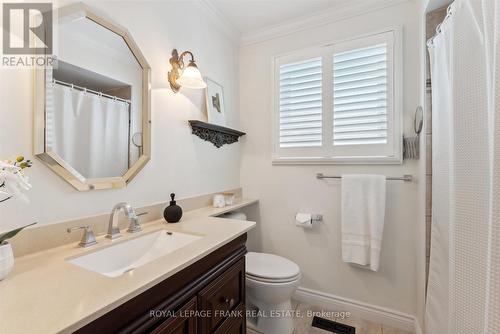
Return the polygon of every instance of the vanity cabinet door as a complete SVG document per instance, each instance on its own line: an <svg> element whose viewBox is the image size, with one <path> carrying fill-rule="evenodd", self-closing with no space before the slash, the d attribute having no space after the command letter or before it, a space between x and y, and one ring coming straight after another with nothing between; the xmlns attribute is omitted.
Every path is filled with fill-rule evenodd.
<svg viewBox="0 0 500 334"><path fill-rule="evenodd" d="M245 317L239 316L234 316L229 318L225 320L221 326L213 334L246 334L246 324ZM237 310L244 313L245 309L244 305L240 305L240 306Z"/></svg>
<svg viewBox="0 0 500 334"><path fill-rule="evenodd" d="M175 317L173 317L167 320L151 332L151 334L197 334L197 317L196 319L197 304L196 297L185 304L180 310L175 313Z"/></svg>
<svg viewBox="0 0 500 334"><path fill-rule="evenodd" d="M246 334L246 321L243 320L245 319L239 318L239 320L233 322L232 325L227 332L224 332L224 334Z"/></svg>
<svg viewBox="0 0 500 334"><path fill-rule="evenodd" d="M201 291L198 295L199 306L201 310L206 311L209 316L201 318L201 324L200 329L202 334L212 334L226 319L233 318L240 318L245 320L245 259L243 257Z"/></svg>

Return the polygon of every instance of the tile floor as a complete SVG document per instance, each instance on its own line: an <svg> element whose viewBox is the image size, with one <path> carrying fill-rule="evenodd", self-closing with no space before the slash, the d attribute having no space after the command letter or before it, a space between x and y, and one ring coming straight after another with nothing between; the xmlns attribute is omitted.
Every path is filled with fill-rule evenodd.
<svg viewBox="0 0 500 334"><path fill-rule="evenodd" d="M356 334L411 334L411 333L397 329L388 327L387 326L375 323L352 316L351 317L342 319L325 316L325 318L352 326L356 328ZM325 334L332 333L321 329L312 327L311 326L312 318L307 317L307 311L310 310L314 312L318 312L322 310L321 308L302 303L293 302L293 306L297 314L301 314L303 316L294 318L295 329L293 334ZM250 334L260 334L248 328L247 333ZM268 334L280 334L278 333L265 333Z"/></svg>

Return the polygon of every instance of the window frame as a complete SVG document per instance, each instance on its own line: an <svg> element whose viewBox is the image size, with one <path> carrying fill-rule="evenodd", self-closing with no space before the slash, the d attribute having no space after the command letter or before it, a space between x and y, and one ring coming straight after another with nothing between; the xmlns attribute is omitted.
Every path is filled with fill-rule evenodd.
<svg viewBox="0 0 500 334"><path fill-rule="evenodd" d="M391 27L371 33L348 38L283 54L277 55L272 58L272 140L272 164L283 164L402 164L403 110L403 80L402 27ZM388 105L387 109L388 125L388 143L379 145L362 145L358 146L348 145L344 146L333 146L333 57L335 53L377 44L377 41L389 41L392 37L392 43L388 43L388 54L392 53L392 65L388 67L388 76L393 78L387 82L393 87L388 88ZM280 147L280 96L279 77L280 65L303 61L318 57L322 58L322 147L284 148ZM374 149L379 151L384 149L383 154L369 155ZM390 65L390 60L388 56L388 64Z"/></svg>

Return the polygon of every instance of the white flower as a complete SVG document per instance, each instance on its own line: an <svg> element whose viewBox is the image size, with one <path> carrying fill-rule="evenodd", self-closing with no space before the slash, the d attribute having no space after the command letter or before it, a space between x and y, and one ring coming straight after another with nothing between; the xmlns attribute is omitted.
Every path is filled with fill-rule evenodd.
<svg viewBox="0 0 500 334"><path fill-rule="evenodd" d="M13 164L6 161L0 161L0 185L4 186L0 188L0 200L5 198L12 197L16 197L20 199L25 202L28 202L28 198L25 196L24 191L31 189L31 185L27 176L23 173L21 168Z"/></svg>
<svg viewBox="0 0 500 334"><path fill-rule="evenodd" d="M0 169L9 168L17 168L17 167L11 164L6 161L0 161Z"/></svg>

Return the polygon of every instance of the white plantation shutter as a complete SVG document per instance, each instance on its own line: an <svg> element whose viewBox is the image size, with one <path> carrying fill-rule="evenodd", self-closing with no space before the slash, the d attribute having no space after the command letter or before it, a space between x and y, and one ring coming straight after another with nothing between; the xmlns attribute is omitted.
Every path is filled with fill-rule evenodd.
<svg viewBox="0 0 500 334"><path fill-rule="evenodd" d="M368 36L292 53L275 58L275 110L273 163L401 163L401 146L402 142L400 101L401 87L402 44L399 30L395 29Z"/></svg>
<svg viewBox="0 0 500 334"><path fill-rule="evenodd" d="M289 64L284 64L279 67L279 146L283 148L306 147L317 147L322 145L322 61L319 57Z"/></svg>
<svg viewBox="0 0 500 334"><path fill-rule="evenodd" d="M387 144L388 128L387 110L388 102L387 86L388 81L387 44L383 44L339 53L334 55L333 68L334 83L333 94L334 115L333 132L333 145L356 145Z"/></svg>

